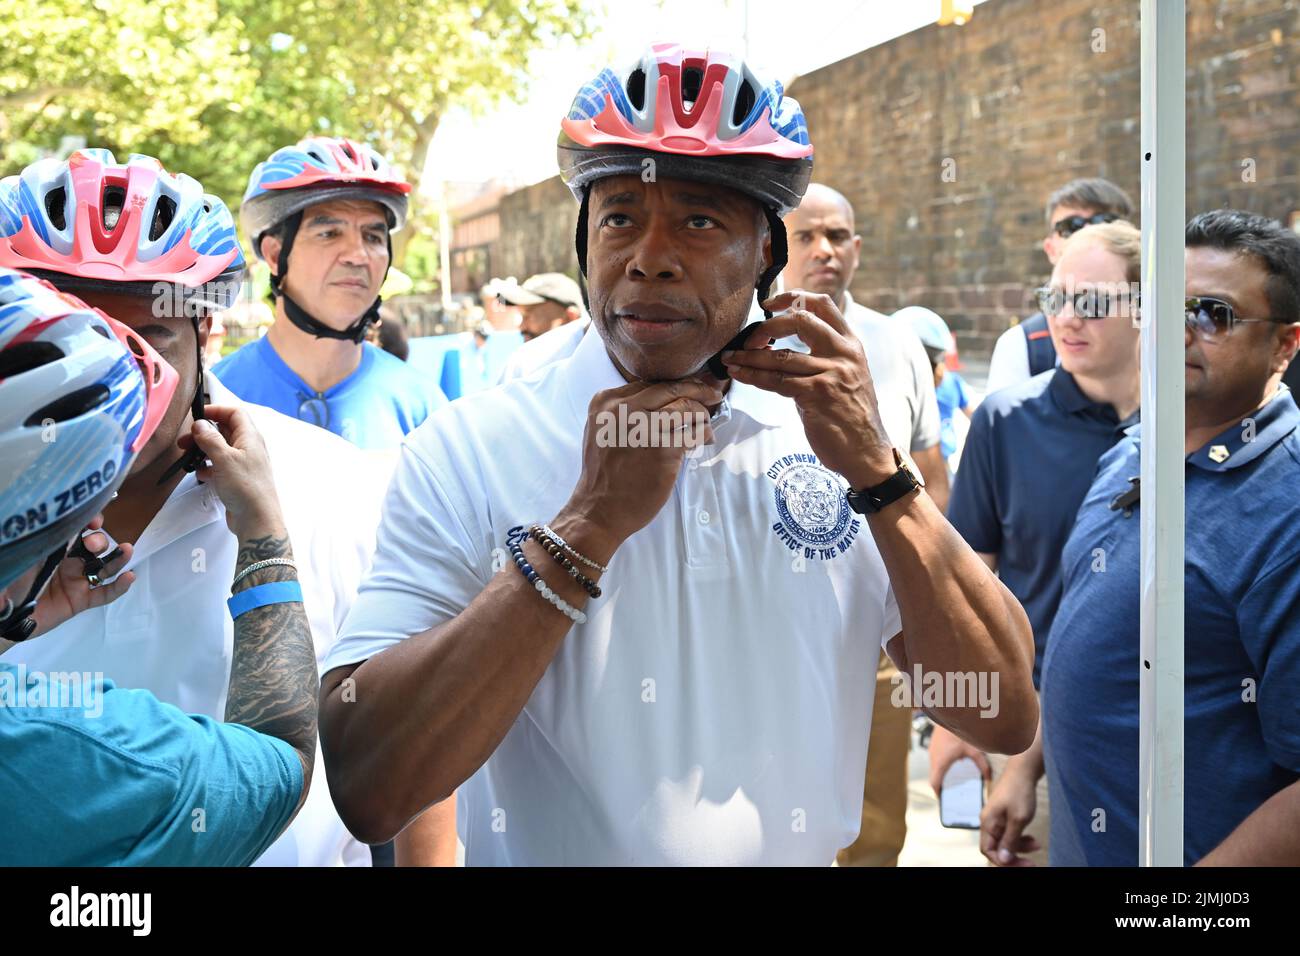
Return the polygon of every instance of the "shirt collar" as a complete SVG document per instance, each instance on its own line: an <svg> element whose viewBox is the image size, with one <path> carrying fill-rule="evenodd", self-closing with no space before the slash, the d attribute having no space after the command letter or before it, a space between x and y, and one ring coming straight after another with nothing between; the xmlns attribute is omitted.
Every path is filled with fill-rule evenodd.
<svg viewBox="0 0 1300 956"><path fill-rule="evenodd" d="M1061 410L1068 414L1088 413L1112 423L1118 428L1127 429L1139 419L1140 411L1121 422L1113 405L1094 401L1084 394L1071 374L1059 366L1054 369L1048 386L1052 399Z"/></svg>
<svg viewBox="0 0 1300 956"><path fill-rule="evenodd" d="M1187 457L1188 463L1209 472L1224 472L1250 463L1267 453L1272 447L1295 431L1300 424L1300 410L1292 399L1289 388L1282 384L1273 397L1253 413L1224 431Z"/></svg>
<svg viewBox="0 0 1300 956"><path fill-rule="evenodd" d="M578 345L563 369L564 385L572 411L581 419L585 420L591 398L596 392L623 386L627 383L609 356L604 340L598 329L593 327L588 334L582 335ZM729 420L733 412L740 412L765 425L777 425L788 415L790 399L733 380L720 408L712 418L715 425Z"/></svg>
<svg viewBox="0 0 1300 956"><path fill-rule="evenodd" d="M271 369L297 391L307 398L321 394L325 399L334 398L368 372L373 355L367 348L369 343L362 343L362 353L356 369L343 379L322 393L317 393L283 358L275 348L268 335L263 335L254 345L260 349L263 360Z"/></svg>

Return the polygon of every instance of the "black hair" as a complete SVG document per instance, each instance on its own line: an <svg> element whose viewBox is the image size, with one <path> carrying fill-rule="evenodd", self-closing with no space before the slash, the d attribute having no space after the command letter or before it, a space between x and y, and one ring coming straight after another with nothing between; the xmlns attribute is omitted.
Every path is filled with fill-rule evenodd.
<svg viewBox="0 0 1300 956"><path fill-rule="evenodd" d="M1288 323L1300 321L1300 235L1268 217L1236 209L1220 209L1195 215L1186 225L1185 244L1187 248L1207 247L1252 256L1269 275L1265 290L1272 319Z"/></svg>

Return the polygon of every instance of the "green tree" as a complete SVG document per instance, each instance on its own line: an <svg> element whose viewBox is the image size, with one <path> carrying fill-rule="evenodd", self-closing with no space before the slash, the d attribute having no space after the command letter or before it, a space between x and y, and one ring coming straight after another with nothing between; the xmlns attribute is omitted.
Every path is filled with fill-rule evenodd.
<svg viewBox="0 0 1300 956"><path fill-rule="evenodd" d="M54 149L62 136L76 135L120 151L142 151L136 145L165 141L179 150L201 149L206 137L204 117L211 108L234 109L251 95L256 77L241 20L211 0L41 0L0 0L0 157L5 173L31 160L35 145Z"/></svg>
<svg viewBox="0 0 1300 956"><path fill-rule="evenodd" d="M253 166L273 151L310 133L351 136L370 142L418 179L440 121L451 107L480 109L527 91L529 52L565 37L580 41L589 34L591 17L586 0L90 0L45 0L35 7L26 0L0 0L0 172L8 174L70 134L84 136L89 144L158 156L169 168L189 173L236 208ZM413 194L412 227L395 236L395 261L401 264L407 240L426 216L418 197Z"/></svg>

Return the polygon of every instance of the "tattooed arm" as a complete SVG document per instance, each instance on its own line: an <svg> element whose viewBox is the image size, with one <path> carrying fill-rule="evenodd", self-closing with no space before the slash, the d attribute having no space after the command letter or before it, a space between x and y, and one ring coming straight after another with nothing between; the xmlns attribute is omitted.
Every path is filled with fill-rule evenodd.
<svg viewBox="0 0 1300 956"><path fill-rule="evenodd" d="M285 741L297 751L303 766L304 782L298 809L307 796L315 760L319 681L313 641L302 602L272 604L246 612L235 619L233 656L225 719ZM271 465L264 444L245 411L238 407L209 406L204 410L208 420L197 421L181 446L198 445L210 463L196 472L199 479L213 484L225 507L227 525L240 542L235 575L256 562L272 558L293 559L272 477ZM236 592L271 582L297 580L296 569L286 565L274 565L255 571L235 585Z"/></svg>
<svg viewBox="0 0 1300 956"><path fill-rule="evenodd" d="M303 764L304 784L299 810L307 795L315 759L319 681L313 642L303 604L297 602L266 605L241 614L234 622L234 645L225 721L240 724L285 741L297 751ZM266 533L241 538L235 575L254 563L269 558L293 558L288 537L283 527L266 527ZM289 566L277 565L255 571L235 585L234 594L265 583L297 580L296 572Z"/></svg>

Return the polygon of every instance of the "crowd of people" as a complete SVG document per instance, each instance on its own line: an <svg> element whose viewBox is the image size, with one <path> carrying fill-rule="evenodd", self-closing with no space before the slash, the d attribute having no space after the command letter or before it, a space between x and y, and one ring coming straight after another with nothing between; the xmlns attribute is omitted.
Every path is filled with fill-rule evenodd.
<svg viewBox="0 0 1300 956"><path fill-rule="evenodd" d="M12 811L1 864L416 865L487 865L896 864L906 836L907 764L914 710L896 692L926 676L991 679L995 701L927 697L932 785L965 757L988 779L979 846L991 865L1136 865L1138 854L1141 236L1129 196L1105 179L1072 180L1047 199L1040 311L1000 336L982 402L960 374L952 331L921 303L884 315L850 294L862 247L852 203L812 177L814 145L798 103L733 54L661 44L585 83L559 127L558 168L575 201L578 280L557 271L492 286L502 304L519 309L523 342L487 386L453 399L406 361L400 328L371 343L410 187L379 152L353 139L309 136L253 168L238 216L248 248L270 268L275 320L261 339L206 362L214 319L236 302L246 266L233 214L194 179L151 158L92 148L37 162L0 182L0 791ZM1186 227L1186 577L1185 858L1188 865L1300 863L1300 528L1287 505L1300 473L1300 412L1282 381L1300 343L1300 236L1264 216L1227 209L1198 213Z"/></svg>

